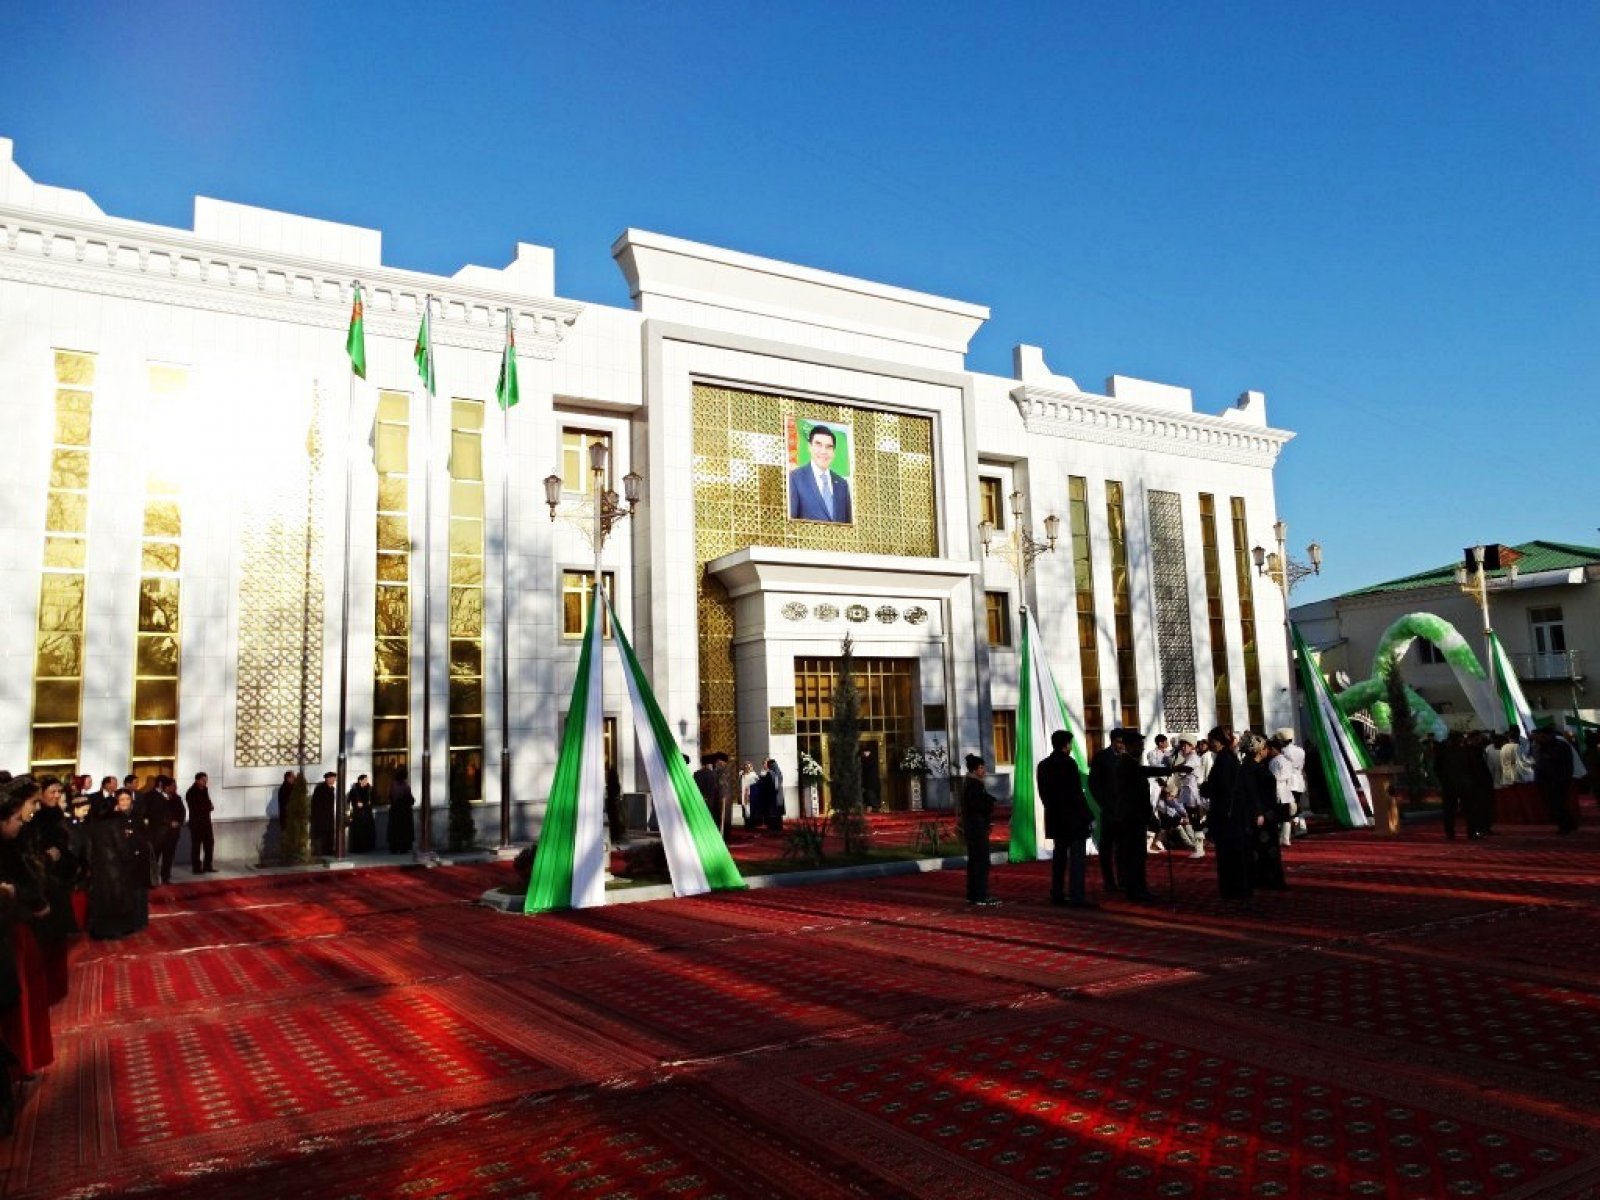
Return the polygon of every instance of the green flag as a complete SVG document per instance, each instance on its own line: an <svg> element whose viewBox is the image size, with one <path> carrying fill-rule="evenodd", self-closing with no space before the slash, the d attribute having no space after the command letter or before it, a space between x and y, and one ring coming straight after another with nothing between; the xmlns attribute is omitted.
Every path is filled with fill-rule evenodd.
<svg viewBox="0 0 1600 1200"><path fill-rule="evenodd" d="M508 308L506 316L507 323L506 342L496 389L496 394L502 409L507 410L517 404L520 398L518 382L515 344L511 313Z"/></svg>
<svg viewBox="0 0 1600 1200"><path fill-rule="evenodd" d="M364 380L367 372L364 335L364 307L360 285L355 285L352 311L346 346L353 373Z"/></svg>
<svg viewBox="0 0 1600 1200"><path fill-rule="evenodd" d="M431 315L431 297L429 297L423 315L414 352L414 357L421 379L426 390L431 395L436 395L436 381L430 319Z"/></svg>

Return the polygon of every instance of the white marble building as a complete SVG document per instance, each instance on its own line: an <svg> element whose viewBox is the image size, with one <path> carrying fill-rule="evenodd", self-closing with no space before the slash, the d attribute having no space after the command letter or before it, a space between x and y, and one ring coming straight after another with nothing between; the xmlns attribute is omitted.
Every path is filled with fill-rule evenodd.
<svg viewBox="0 0 1600 1200"><path fill-rule="evenodd" d="M583 447L597 436L612 446L612 478L642 473L646 500L603 550L623 618L683 749L779 758L793 799L798 748L813 747L841 637L853 633L869 694L868 732L891 762L909 745L981 750L1005 777L1017 687L1018 603L1035 609L1063 691L1092 741L1118 723L1170 730L1283 723L1289 711L1280 594L1248 561L1276 518L1271 467L1290 434L1267 426L1264 396L1249 391L1218 417L1197 413L1186 389L1116 376L1097 394L1048 369L1040 349L1018 346L1013 379L968 371L967 344L990 314L980 306L631 229L611 247L634 300L628 310L557 297L552 249L519 243L511 265L432 277L383 265L380 232L198 197L192 230L111 218L86 195L33 182L0 139L0 414L11 446L0 514L0 766L93 774L209 771L226 847L243 854L285 769L331 770L338 750L341 664L348 663L346 738L352 773L406 766L415 787L427 751L437 836L451 788L476 796L480 839L498 838L502 748L509 744L517 836L537 825L579 649L573 621L593 560L580 525L549 518L542 479L562 474L565 512L588 503ZM835 428L855 505L851 522L790 519L785 490L802 420ZM985 515L1011 536L1013 490L1035 535L1056 514L1061 538L1025 585L978 538ZM431 415L411 357L423 302L431 294L439 390ZM352 390L344 345L355 281L365 288L368 381ZM517 331L522 402L503 418L494 396L508 309ZM341 656L346 468L350 479L349 654ZM627 698L611 656L604 708L623 717ZM615 746L625 788L634 785L632 737ZM886 799L907 803L905 781L885 772ZM431 473L431 528L424 529L423 485Z"/></svg>

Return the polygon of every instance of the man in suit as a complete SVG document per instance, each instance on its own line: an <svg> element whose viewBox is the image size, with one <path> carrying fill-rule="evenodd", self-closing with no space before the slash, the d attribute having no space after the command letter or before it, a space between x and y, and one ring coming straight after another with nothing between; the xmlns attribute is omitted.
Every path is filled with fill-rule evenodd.
<svg viewBox="0 0 1600 1200"><path fill-rule="evenodd" d="M837 435L827 425L817 424L812 427L808 439L810 464L795 469L789 476L789 514L791 519L823 521L848 524L852 522L852 503L848 482L831 468L836 451Z"/></svg>
<svg viewBox="0 0 1600 1200"><path fill-rule="evenodd" d="M209 795L208 775L202 771L196 775L193 785L188 789L184 798L191 840L191 864L193 873L214 873L216 868L212 865L215 845L212 818L214 804Z"/></svg>
<svg viewBox="0 0 1600 1200"><path fill-rule="evenodd" d="M1036 771L1037 789L1044 813L1046 835L1054 841L1051 869L1051 904L1082 908L1092 906L1085 896L1086 840L1090 833L1092 818L1077 765L1070 755L1071 732L1059 729L1052 734L1052 753L1039 763Z"/></svg>
<svg viewBox="0 0 1600 1200"><path fill-rule="evenodd" d="M1123 748L1123 731L1119 728L1110 732L1108 744L1095 755L1090 764L1089 787L1100 812L1100 823L1097 844L1104 891L1108 893L1117 892L1119 887L1116 871L1116 843L1117 825L1114 819L1117 809L1116 775Z"/></svg>

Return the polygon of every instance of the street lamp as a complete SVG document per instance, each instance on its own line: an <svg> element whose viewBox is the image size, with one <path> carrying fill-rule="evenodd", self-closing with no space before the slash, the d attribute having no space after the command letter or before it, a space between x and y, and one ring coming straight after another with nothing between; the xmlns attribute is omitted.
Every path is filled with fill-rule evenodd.
<svg viewBox="0 0 1600 1200"><path fill-rule="evenodd" d="M1042 540L1034 538L1032 530L1024 527L1022 518L1026 505L1026 494L1019 489L1010 493L1008 500L1014 518L1010 534L996 546L995 539L996 529L992 522L986 520L979 523L979 534L985 557L993 555L1010 564L1021 583L1025 583L1036 559L1040 554L1053 552L1059 536L1060 518L1054 514L1047 515L1043 522L1046 537Z"/></svg>
<svg viewBox="0 0 1600 1200"><path fill-rule="evenodd" d="M1496 669L1488 595L1489 556L1487 547L1481 543L1464 551L1464 565L1458 565L1455 571L1455 583L1463 593L1476 599L1481 613L1488 685L1491 695L1496 693L1495 674ZM1506 577L1513 585L1519 570L1513 561L1507 568Z"/></svg>
<svg viewBox="0 0 1600 1200"><path fill-rule="evenodd" d="M602 550L613 529L624 520L634 515L643 495L644 476L631 470L623 478L624 492L622 497L606 486L610 445L606 438L596 437L588 446L589 462L591 474L589 500L575 505L565 514L561 514L563 480L561 475L553 473L544 479L546 501L553 523L559 514L568 516L590 538L593 554L592 588L599 589L603 586L601 563ZM603 698L604 658L603 652L595 660L593 685Z"/></svg>
<svg viewBox="0 0 1600 1200"><path fill-rule="evenodd" d="M1308 563L1291 558L1287 549L1288 525L1281 518L1273 524L1273 533L1277 548L1276 552L1269 552L1259 545L1252 548L1251 554L1259 575L1270 577L1279 587L1283 606L1283 621L1289 671L1289 693L1291 722L1298 722L1299 715L1296 691L1294 643L1289 613L1289 601L1292 588L1308 577L1319 575L1323 559L1322 547L1314 540L1307 546Z"/></svg>

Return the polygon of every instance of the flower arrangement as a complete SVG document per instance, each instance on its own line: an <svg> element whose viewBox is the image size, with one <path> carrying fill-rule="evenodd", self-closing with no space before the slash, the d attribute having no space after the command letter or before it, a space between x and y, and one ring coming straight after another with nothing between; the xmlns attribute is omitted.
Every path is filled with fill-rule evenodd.
<svg viewBox="0 0 1600 1200"><path fill-rule="evenodd" d="M932 767L926 754L915 746L907 746L898 762L898 769L903 773L920 776L926 776L932 773Z"/></svg>
<svg viewBox="0 0 1600 1200"><path fill-rule="evenodd" d="M950 763L948 750L944 742L934 741L922 754L927 770L930 774L945 775L950 774Z"/></svg>
<svg viewBox="0 0 1600 1200"><path fill-rule="evenodd" d="M803 780L815 782L823 778L824 772L821 764L807 751L801 750L799 754L799 771Z"/></svg>

